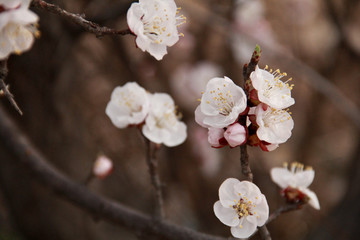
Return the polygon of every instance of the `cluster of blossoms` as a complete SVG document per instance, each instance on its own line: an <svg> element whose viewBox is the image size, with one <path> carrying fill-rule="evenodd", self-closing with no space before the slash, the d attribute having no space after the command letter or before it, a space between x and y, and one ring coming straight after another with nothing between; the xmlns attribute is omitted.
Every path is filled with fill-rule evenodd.
<svg viewBox="0 0 360 240"><path fill-rule="evenodd" d="M291 96L291 90L293 86L288 83L291 78L284 82L280 79L287 75L277 70L275 71L257 68L251 73L250 78L245 85L245 89L248 93L248 97L245 93L243 89L238 86L230 79L226 77L222 78L214 78L209 81L204 92L202 92L200 103L195 112L195 119L197 123L204 127L208 128L208 140L212 147L219 148L227 145L234 147L242 145L246 143L252 146L260 146L263 151L271 151L277 148L279 144L286 142L291 135L294 123L290 114L286 108L294 104L294 100ZM243 116L247 118L247 124L242 125L240 120Z"/></svg>
<svg viewBox="0 0 360 240"><path fill-rule="evenodd" d="M283 168L276 167L271 170L271 177L274 182L282 189L281 193L285 198L288 203L293 204L303 204L308 203L314 208L318 210L320 209L320 205L316 194L312 191L307 188L313 181L315 174L314 170L310 167L306 167L304 171L304 165L296 162L293 162L290 166L290 170L286 163Z"/></svg>
<svg viewBox="0 0 360 240"><path fill-rule="evenodd" d="M11 53L19 54L30 49L34 41L34 35L38 37L39 33L34 25L38 20L38 16L34 13L28 9L31 1L29 0L0 0L0 60L6 59Z"/></svg>
<svg viewBox="0 0 360 240"><path fill-rule="evenodd" d="M143 52L147 51L158 60L161 60L166 53L167 55L167 47L173 46L183 34L178 32L177 27L182 24L185 23L186 19L183 15L177 16L180 8L178 8L173 0L139 0L139 2L132 4L127 13L127 20L129 28L136 36L136 44Z"/></svg>
<svg viewBox="0 0 360 240"><path fill-rule="evenodd" d="M179 117L176 112L176 108L173 100L167 93L156 93L152 94L147 92L135 82L127 82L124 86L115 88L112 93L111 99L106 108L106 113L109 117L114 125L119 128L125 128L131 126L137 126L141 128L144 136L154 143L161 144L171 147L178 145L184 142L187 136L186 130L186 126L183 122L179 121Z"/></svg>

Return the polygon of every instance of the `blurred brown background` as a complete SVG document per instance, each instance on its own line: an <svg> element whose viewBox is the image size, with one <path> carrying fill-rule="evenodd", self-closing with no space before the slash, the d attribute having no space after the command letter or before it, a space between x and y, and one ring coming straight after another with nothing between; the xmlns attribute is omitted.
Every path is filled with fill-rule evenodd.
<svg viewBox="0 0 360 240"><path fill-rule="evenodd" d="M201 80L212 71L241 83L242 66L249 60L256 43L263 49L260 67L267 65L275 69L279 68L294 79L295 86L293 93L296 103L291 109L295 123L292 138L273 152L265 153L258 148L250 148L249 153L255 182L266 196L272 212L284 203L279 194L279 189L270 181L269 170L285 162L298 161L315 168L316 176L310 189L317 193L322 208L319 212L306 205L302 210L282 215L268 227L274 239L358 239L360 235L360 194L359 123L356 118L359 111L360 93L360 2L355 0L242 0L238 1L208 0L178 0L177 5L182 7L181 13L187 16L187 23L179 28L185 35L160 62L135 47L133 36L109 36L99 39L64 19L49 13L33 9L40 17L41 36L30 51L19 56L10 56L8 83L25 115L20 117L4 98L0 100L21 128L50 162L78 183L85 180L98 153L102 152L115 162L114 174L102 181L94 180L88 187L93 191L150 214L153 209L152 190L145 161L145 145L135 129L116 129L105 114L105 108L113 88L129 81L136 81L151 92L167 92L173 96L188 126L188 139L184 144L173 148L162 147L159 154L161 179L166 184L164 189L167 218L171 221L203 232L230 237L230 230L213 215L212 205L218 198L218 187L228 177L242 178L240 170L239 149L211 149L206 139L206 131L195 124L193 113L204 84ZM21 165L17 164L10 152L0 144L0 240L35 239L59 240L106 239L137 239L133 233L102 221L94 221L91 216L46 189ZM73 1L65 0L53 2L72 12L86 14L87 18L100 24L118 29L126 28L126 12L132 1L92 0ZM326 89L330 83L355 105L351 106ZM327 84L323 84L314 71L327 79Z"/></svg>

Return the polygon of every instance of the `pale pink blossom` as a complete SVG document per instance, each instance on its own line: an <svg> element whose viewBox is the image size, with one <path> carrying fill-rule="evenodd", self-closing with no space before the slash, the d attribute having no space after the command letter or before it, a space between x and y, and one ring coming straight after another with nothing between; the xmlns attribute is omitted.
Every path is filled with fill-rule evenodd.
<svg viewBox="0 0 360 240"><path fill-rule="evenodd" d="M291 96L291 91L293 86L288 83L291 79L291 78L284 82L281 80L287 73L281 73L278 69L274 71L270 70L270 72L259 68L257 65L256 68L250 75L250 78L253 86L257 92L257 96L259 101L266 104L272 108L277 109L283 109L288 107L294 104L295 100Z"/></svg>
<svg viewBox="0 0 360 240"><path fill-rule="evenodd" d="M139 3L133 3L129 9L127 15L127 20L129 28L136 36L136 44L143 52L147 51L158 60L161 60L166 53L167 55L167 47L173 46L179 39L180 34L178 33L177 26L185 21L185 17L181 15L182 16L177 17L178 9L174 0L139 0Z"/></svg>
<svg viewBox="0 0 360 240"><path fill-rule="evenodd" d="M283 168L276 167L271 169L271 177L274 182L281 188L282 188L286 198L290 202L308 201L309 204L314 208L318 210L320 209L319 201L315 193L307 188L313 182L315 174L314 170L310 167L304 169L304 165L299 163L294 162L291 165L289 170L286 164ZM308 196L308 200L304 200L301 194L296 194L299 192ZM286 194L291 191L292 194Z"/></svg>
<svg viewBox="0 0 360 240"><path fill-rule="evenodd" d="M142 132L146 138L155 143L159 144L163 144L169 147L176 146L184 142L187 136L186 126L183 122L179 121L176 111L173 99L172 100L171 96L165 93L155 93L150 96L150 109L147 117L146 117L144 126L142 128Z"/></svg>
<svg viewBox="0 0 360 240"><path fill-rule="evenodd" d="M0 61L6 58L12 53L19 54L30 49L34 41L34 35L38 35L39 33L33 25L37 23L38 19L37 15L28 9L30 4L30 0L0 0Z"/></svg>
<svg viewBox="0 0 360 240"><path fill-rule="evenodd" d="M219 196L220 200L215 203L213 209L217 218L224 224L231 227L231 234L237 238L249 238L257 229L257 227L263 226L266 222L269 216L269 209L266 198L255 184L247 181L240 181L234 178L227 178L222 184L219 189Z"/></svg>
<svg viewBox="0 0 360 240"><path fill-rule="evenodd" d="M136 125L144 122L145 118L148 115L150 103L148 94L145 89L140 86L135 82L129 82L122 86L116 87L113 91L111 95L111 99L107 105L105 112L111 120L114 125L119 128L125 128L131 125Z"/></svg>
<svg viewBox="0 0 360 240"><path fill-rule="evenodd" d="M214 78L210 80L207 84L205 92L202 94L201 101L200 105L196 108L195 113L195 119L198 124L204 127L208 127L221 128L226 127L233 123L237 121L239 115L245 111L247 107L247 98L242 88L233 83L233 81L227 77L222 78Z"/></svg>
<svg viewBox="0 0 360 240"><path fill-rule="evenodd" d="M270 107L264 104L260 104L255 108L256 121L258 128L256 133L259 139L268 143L273 144L280 144L286 142L290 138L294 124L293 120L290 113L284 110L277 110Z"/></svg>

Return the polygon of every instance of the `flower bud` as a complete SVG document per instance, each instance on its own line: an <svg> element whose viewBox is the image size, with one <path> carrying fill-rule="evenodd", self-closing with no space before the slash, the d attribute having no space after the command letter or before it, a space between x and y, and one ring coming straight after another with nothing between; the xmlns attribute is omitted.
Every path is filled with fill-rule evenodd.
<svg viewBox="0 0 360 240"><path fill-rule="evenodd" d="M244 144L246 141L246 130L241 124L237 123L230 125L227 129L224 134L224 136L228 143L231 147L235 147Z"/></svg>
<svg viewBox="0 0 360 240"><path fill-rule="evenodd" d="M94 176L95 176L102 179L106 178L109 174L110 175L113 169L113 164L111 160L107 157L103 155L100 155L96 160L93 166L93 172Z"/></svg>

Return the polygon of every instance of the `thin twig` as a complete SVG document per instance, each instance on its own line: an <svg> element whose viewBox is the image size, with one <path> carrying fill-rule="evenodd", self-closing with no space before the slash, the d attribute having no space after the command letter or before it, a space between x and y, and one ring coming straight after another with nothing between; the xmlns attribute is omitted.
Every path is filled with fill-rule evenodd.
<svg viewBox="0 0 360 240"><path fill-rule="evenodd" d="M246 87L245 87L248 81L250 81L250 75L255 69L260 59L261 54L261 50L259 46L257 44L256 47L254 51L250 60L249 64L245 64L243 68L243 87L247 96L249 95L249 94ZM247 152L247 144L240 146L241 155L240 158L241 166L242 170L242 174L246 176L247 180L251 182L253 181L253 174L252 174L249 162L249 156ZM264 224L264 225L258 228L260 233L261 239L266 240L271 240L271 236L266 226L266 224ZM241 117L240 119L240 123L244 126L246 126L246 117Z"/></svg>
<svg viewBox="0 0 360 240"><path fill-rule="evenodd" d="M7 86L4 81L7 76L8 72L7 65L7 60L3 60L1 61L0 62L0 89L1 89L3 94L4 94L11 104L20 115L23 115L23 113L16 102L13 95L9 90Z"/></svg>
<svg viewBox="0 0 360 240"><path fill-rule="evenodd" d="M156 152L157 152L156 146L152 147L152 142L150 141L144 136L144 138L146 145L146 160L149 170L151 181L152 184L155 192L156 200L156 217L160 218L160 219L164 217L165 216L163 206L163 201L162 186L159 175L158 170L158 161L156 156Z"/></svg>
<svg viewBox="0 0 360 240"><path fill-rule="evenodd" d="M165 221L156 221L151 217L135 210L127 206L115 202L95 194L87 189L84 185L75 183L49 164L46 158L36 150L23 133L16 127L11 119L0 105L0 140L15 156L14 161L18 161L26 166L27 168L41 184L49 188L63 198L83 209L98 218L100 218L127 228L137 232L148 232L155 236L160 236L167 239L182 240L226 240L226 238L219 237L201 233L194 230ZM0 158L1 162L9 159Z"/></svg>
<svg viewBox="0 0 360 240"><path fill-rule="evenodd" d="M97 36L95 37L101 37L107 35L133 35L133 34L129 29L121 30L112 29L107 27L98 25L98 24L85 19L83 14L80 15L78 14L71 13L63 9L56 5L48 3L42 0L33 0L31 5L41 9L55 14L63 17L81 26L84 30L88 32L93 33Z"/></svg>
<svg viewBox="0 0 360 240"><path fill-rule="evenodd" d="M288 204L279 208L270 215L266 223L267 224L273 221L274 220L283 213L284 213L300 209L303 204L304 203L298 203L296 204Z"/></svg>

